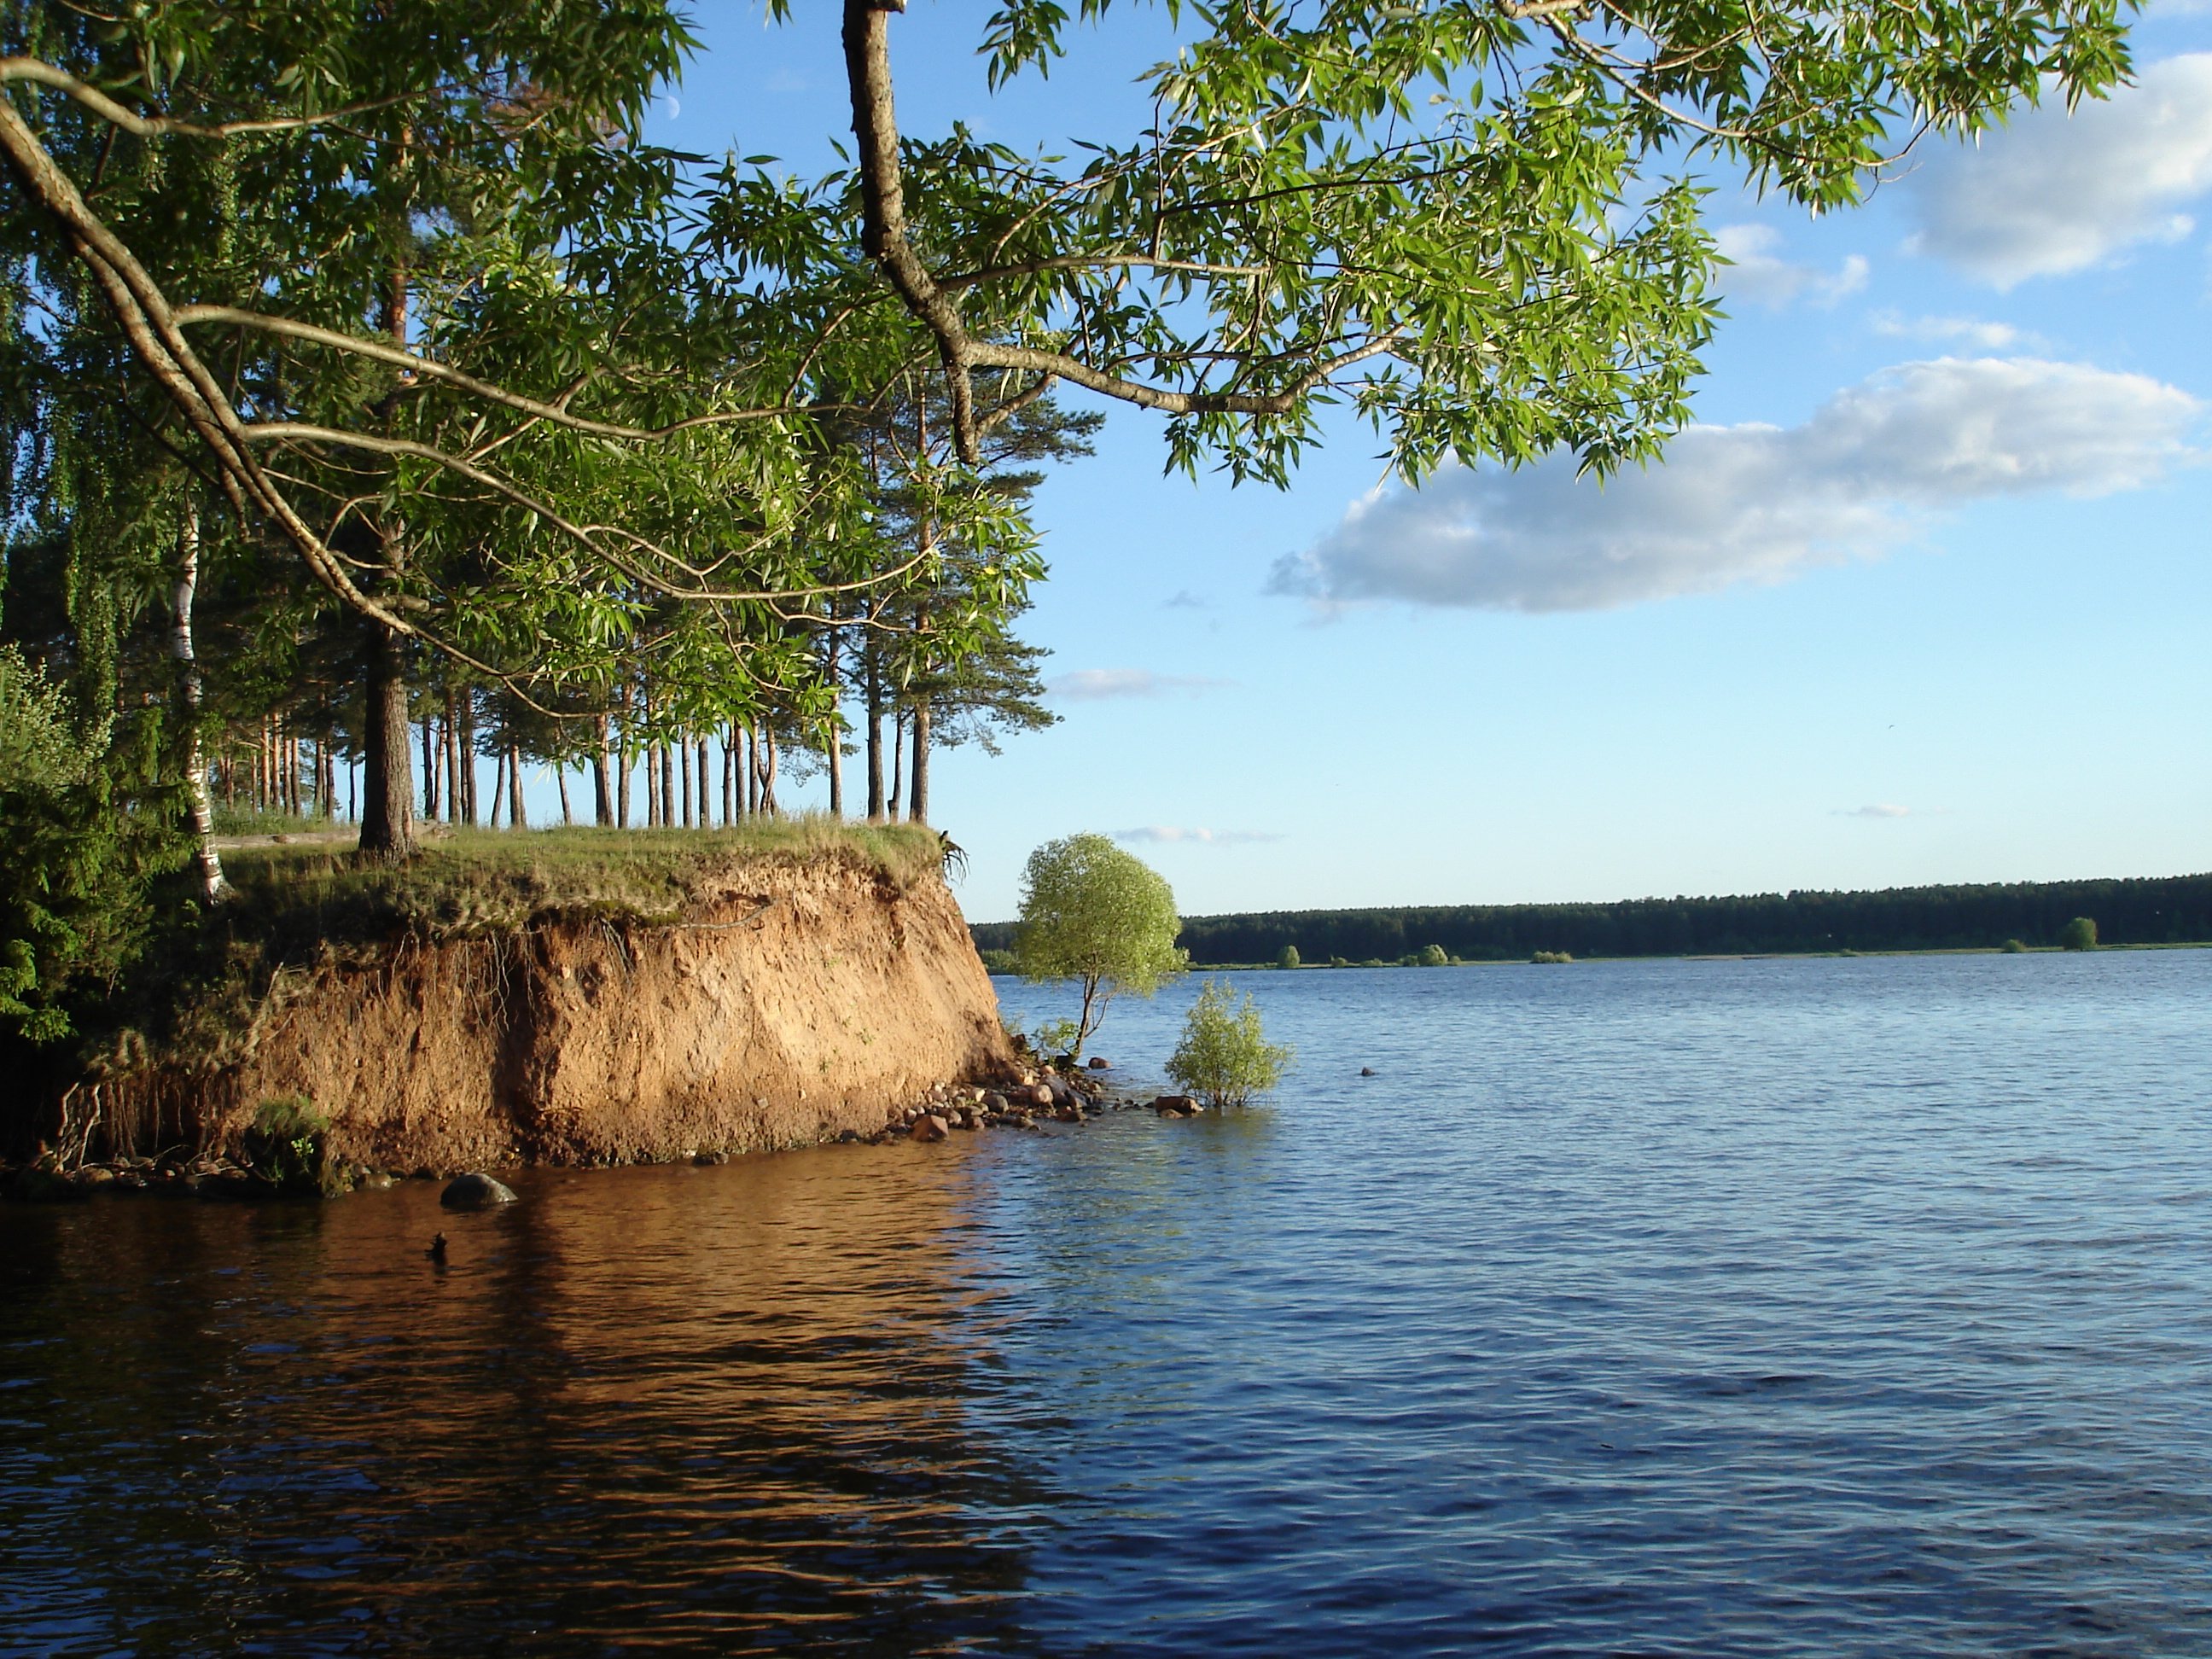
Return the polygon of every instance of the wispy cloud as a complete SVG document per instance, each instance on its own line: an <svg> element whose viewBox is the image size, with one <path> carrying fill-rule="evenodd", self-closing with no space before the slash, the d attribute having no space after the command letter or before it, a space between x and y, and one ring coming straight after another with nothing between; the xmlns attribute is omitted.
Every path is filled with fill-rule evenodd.
<svg viewBox="0 0 2212 1659"><path fill-rule="evenodd" d="M2143 68L2134 85L2117 87L2109 99L2086 100L2069 114L2058 99L2024 112L1973 146L1956 143L1936 151L1905 186L1918 229L1911 245L2002 289L2036 276L2063 274L2099 265L2137 243L2178 240L2191 233L2195 221L2181 208L2212 189L2212 52L2171 58Z"/></svg>
<svg viewBox="0 0 2212 1659"><path fill-rule="evenodd" d="M1663 462L1601 482L1577 477L1573 457L1558 453L1517 471L1445 467L1419 490L1379 489L1353 504L1333 532L1276 566L1271 589L1330 603L1392 599L1425 605L1538 612L1605 609L1752 581L1778 582L1811 568L1878 555L1922 530L1931 519L1976 501L2057 492L2084 498L2145 486L2197 453L2189 442L2202 406L2184 391L2147 377L2032 358L1944 359L1905 364L1838 392L1800 426L1692 427L1675 438Z"/></svg>
<svg viewBox="0 0 2212 1659"><path fill-rule="evenodd" d="M1210 610L1213 602L1186 588L1179 591L1162 605L1164 609Z"/></svg>
<svg viewBox="0 0 2212 1659"><path fill-rule="evenodd" d="M1200 827L1182 827L1152 825L1114 831L1112 838L1119 842L1163 844L1173 843L1243 844L1276 842L1285 838L1280 832L1249 830L1219 830Z"/></svg>
<svg viewBox="0 0 2212 1659"><path fill-rule="evenodd" d="M1868 321L1876 335L1933 343L1960 345L1981 351L2003 351L2020 347L2040 348L2041 337L2007 323L1966 317L1944 316L1905 317L1893 311L1875 312Z"/></svg>
<svg viewBox="0 0 2212 1659"><path fill-rule="evenodd" d="M1850 254L1832 273L1783 258L1775 250L1781 245L1782 236L1774 228L1753 222L1718 226L1714 234L1718 251L1733 264L1717 273L1717 284L1725 295L1778 311L1801 301L1828 307L1865 287L1870 267L1863 256Z"/></svg>
<svg viewBox="0 0 2212 1659"><path fill-rule="evenodd" d="M1899 819L1911 816L1911 809L1903 805L1880 803L1871 804L1851 809L1838 809L1835 815L1843 817L1879 820Z"/></svg>
<svg viewBox="0 0 2212 1659"><path fill-rule="evenodd" d="M1231 687L1235 682L1200 676L1164 674L1144 669L1093 669L1073 672L1048 681L1047 690L1052 696L1077 701L1154 696L1179 692L1198 692Z"/></svg>

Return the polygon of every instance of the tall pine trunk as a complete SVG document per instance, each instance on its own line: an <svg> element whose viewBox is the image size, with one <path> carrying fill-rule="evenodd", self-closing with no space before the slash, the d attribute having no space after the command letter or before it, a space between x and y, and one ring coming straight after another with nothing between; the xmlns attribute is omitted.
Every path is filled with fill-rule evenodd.
<svg viewBox="0 0 2212 1659"><path fill-rule="evenodd" d="M611 723L608 715L602 714L595 718L595 738L592 763L594 793L594 822L599 828L613 827L614 809L611 755Z"/></svg>
<svg viewBox="0 0 2212 1659"><path fill-rule="evenodd" d="M368 690L364 738L364 781L359 850L362 856L380 860L404 860L414 852L411 768L404 639L380 623L367 623Z"/></svg>
<svg viewBox="0 0 2212 1659"><path fill-rule="evenodd" d="M912 758L908 818L912 823L927 825L928 819L928 767L931 737L931 716L927 699L916 702L912 721Z"/></svg>

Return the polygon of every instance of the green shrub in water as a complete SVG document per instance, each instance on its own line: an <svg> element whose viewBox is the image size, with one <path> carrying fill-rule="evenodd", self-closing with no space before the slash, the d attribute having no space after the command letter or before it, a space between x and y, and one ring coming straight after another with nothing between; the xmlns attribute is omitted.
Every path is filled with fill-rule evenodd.
<svg viewBox="0 0 2212 1659"><path fill-rule="evenodd" d="M319 1193L326 1190L327 1164L325 1139L330 1122L304 1095L265 1098L259 1105L244 1138L246 1157L258 1177L279 1191L289 1193Z"/></svg>
<svg viewBox="0 0 2212 1659"><path fill-rule="evenodd" d="M1186 1091L1201 1097L1214 1108L1246 1105L1253 1096L1274 1089L1291 1065L1295 1054L1290 1047L1267 1042L1258 1009L1249 992L1239 1006L1232 1006L1230 988L1209 979L1188 1014L1181 1041L1166 1066L1167 1074Z"/></svg>
<svg viewBox="0 0 2212 1659"><path fill-rule="evenodd" d="M2002 953L2012 954L2027 953L2028 948L2023 941L2016 938L2006 939L2001 948Z"/></svg>
<svg viewBox="0 0 2212 1659"><path fill-rule="evenodd" d="M2087 917L2076 917L2069 921L2061 931L2060 942L2063 948L2069 951L2093 951L2098 948L2098 933L2095 921Z"/></svg>

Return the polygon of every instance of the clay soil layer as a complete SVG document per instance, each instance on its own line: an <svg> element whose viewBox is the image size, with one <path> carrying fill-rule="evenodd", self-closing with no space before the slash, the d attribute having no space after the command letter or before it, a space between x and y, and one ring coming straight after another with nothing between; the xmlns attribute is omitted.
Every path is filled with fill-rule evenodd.
<svg viewBox="0 0 2212 1659"><path fill-rule="evenodd" d="M367 958L303 970L270 1000L247 1054L189 1085L203 1133L214 1141L235 1134L264 1100L305 1096L331 1123L325 1143L334 1158L382 1168L451 1170L517 1162L631 1162L810 1144L848 1129L880 1128L887 1110L936 1085L1000 1076L1014 1066L990 985L952 896L933 872L903 884L844 860L810 864L734 864L725 877L696 884L682 921L654 922L552 912L512 928L439 943L404 938Z"/></svg>

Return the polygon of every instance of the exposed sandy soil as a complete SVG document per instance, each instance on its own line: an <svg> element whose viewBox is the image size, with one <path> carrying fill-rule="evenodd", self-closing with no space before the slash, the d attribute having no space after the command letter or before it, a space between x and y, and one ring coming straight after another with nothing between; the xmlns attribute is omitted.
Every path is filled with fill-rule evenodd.
<svg viewBox="0 0 2212 1659"><path fill-rule="evenodd" d="M243 1059L210 1076L162 1080L191 1097L179 1113L215 1141L240 1128L264 1099L304 1095L329 1119L331 1155L381 1168L451 1170L514 1162L624 1162L811 1143L845 1128L878 1128L887 1109L937 1084L997 1078L1015 1069L992 990L955 901L933 874L900 888L890 878L840 860L813 865L742 864L698 886L681 922L650 924L573 915L542 916L521 929L446 943L399 941L373 960L289 974L271 1000Z"/></svg>

